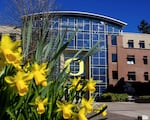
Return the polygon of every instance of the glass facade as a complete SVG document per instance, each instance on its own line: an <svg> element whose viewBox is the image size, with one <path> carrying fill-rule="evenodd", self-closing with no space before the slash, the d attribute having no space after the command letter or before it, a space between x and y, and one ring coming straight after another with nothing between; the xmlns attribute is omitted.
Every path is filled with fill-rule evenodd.
<svg viewBox="0 0 150 120"><path fill-rule="evenodd" d="M77 51L83 48L87 51L91 48L100 40L100 42L98 46L100 49L100 50L91 56L89 58L88 62L89 62L88 78L93 77L94 80L98 81L96 87L96 92L98 92L100 94L106 89L108 81L107 75L108 65L108 58L107 35L109 34L116 35L121 33L122 28L120 25L114 24L110 22L93 17L79 15L71 15L71 13L68 15L62 14L62 15L56 18L52 21L51 29L56 30L63 31L67 30L64 41L67 41L72 33L76 30L76 27L78 30L75 36L70 43L67 49L73 51L71 50ZM76 66L79 66L78 63L71 63L71 69L73 73L76 73L77 72L79 68ZM67 55L64 56L66 60L70 56L66 54ZM113 44L117 45L116 44L116 41L114 39ZM38 21L37 21L37 22L41 23Z"/></svg>

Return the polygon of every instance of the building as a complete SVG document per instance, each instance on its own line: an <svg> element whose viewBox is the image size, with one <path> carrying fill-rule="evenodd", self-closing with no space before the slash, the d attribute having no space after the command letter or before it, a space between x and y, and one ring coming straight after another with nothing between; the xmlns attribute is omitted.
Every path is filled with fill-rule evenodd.
<svg viewBox="0 0 150 120"><path fill-rule="evenodd" d="M149 65L150 59L150 35L148 34L127 33L125 33L121 34L123 35L117 36L116 40L116 44L112 44L111 41L111 36L108 37L108 56L109 60L108 64L109 68L108 67L109 73L109 83L115 85L117 81L118 80L124 77L125 81L138 82L148 82L150 78L149 79L150 67L150 63Z"/></svg>
<svg viewBox="0 0 150 120"><path fill-rule="evenodd" d="M68 59L73 57L79 50L84 48L84 53L83 51L80 55L81 57L83 53L84 54L91 48L100 40L100 42L98 46L101 50L97 52L96 53L85 60L84 61L84 71L82 74L83 77L87 78L87 79L92 77L93 79L97 81L96 90L100 95L106 88L107 89L109 76L108 75L108 35L114 36L114 37L122 35L122 30L126 23L116 19L105 16L83 12L67 11L57 11L49 14L55 14L55 17L53 18L53 22L51 26L51 30L56 31L65 31L67 28L67 32L65 37L65 41L67 41L72 33L78 28L78 30L75 36L70 43L64 54L64 61L67 61ZM74 60L75 61L70 64L71 73L76 74L79 72L80 68L79 69L80 64L76 61L76 57ZM38 23L42 23L42 19L39 19L39 18L34 21L33 26L35 28L40 26L41 25ZM34 14L37 16L43 15L41 14Z"/></svg>
<svg viewBox="0 0 150 120"><path fill-rule="evenodd" d="M91 56L84 60L84 71L80 71L80 64L75 57L72 63L71 61L70 68L71 72L74 76L74 74L82 73L82 76L88 79L88 78L92 77L93 79L97 81L96 90L99 94L106 90L108 86L116 86L120 80L124 79L123 80L128 83L134 83L138 82L147 83L149 82L150 66L150 34L124 33L123 28L127 25L126 23L116 19L109 17L101 15L84 12L70 11L58 11L54 12L47 13L53 16L52 20L50 16L49 18L51 25L49 27L52 31L57 33L58 31L62 32L67 30L64 41L67 41L73 32L78 28L78 30L75 36L70 43L61 59L64 61L66 61L73 57L75 53L77 53L81 48L85 50L78 56L81 56L86 53L89 49L93 47L96 42L100 40L99 46L100 50ZM43 20L42 17L37 17L33 23L33 29L41 26ZM43 16L41 15L45 13L38 13L34 16Z"/></svg>
<svg viewBox="0 0 150 120"><path fill-rule="evenodd" d="M124 83L121 83L122 90L119 91L124 91L125 88L122 88L127 84L128 88L126 89L132 89L131 91L129 90L130 91L127 90L130 94L141 95L150 93L150 88L149 90L150 84L150 38L150 34L129 33L128 33L122 33L124 34L115 37L115 39L110 35L108 35L108 67L109 85L111 85L116 86L119 82L119 81L123 80Z"/></svg>
<svg viewBox="0 0 150 120"><path fill-rule="evenodd" d="M9 34L12 39L13 40L20 39L21 32L20 28L15 27L15 26L1 25L0 28L0 37L1 39L1 35L4 34Z"/></svg>

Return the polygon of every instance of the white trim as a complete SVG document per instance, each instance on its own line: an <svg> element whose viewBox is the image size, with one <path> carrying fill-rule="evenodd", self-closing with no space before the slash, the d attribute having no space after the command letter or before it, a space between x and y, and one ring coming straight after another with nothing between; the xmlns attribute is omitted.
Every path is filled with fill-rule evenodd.
<svg viewBox="0 0 150 120"><path fill-rule="evenodd" d="M110 17L102 15L91 13L86 12L74 11L52 11L50 12L44 12L38 13L30 14L27 16L35 15L44 14L42 13L48 14L52 14L50 13L54 14L71 15L80 16L84 16L94 18L103 20L107 21L111 23L114 23L123 27L127 25L128 24L124 22Z"/></svg>

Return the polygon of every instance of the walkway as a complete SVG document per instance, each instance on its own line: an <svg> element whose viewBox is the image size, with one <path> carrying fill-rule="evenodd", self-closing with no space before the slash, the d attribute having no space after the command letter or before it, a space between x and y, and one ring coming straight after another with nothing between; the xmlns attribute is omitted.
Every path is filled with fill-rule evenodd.
<svg viewBox="0 0 150 120"><path fill-rule="evenodd" d="M149 117L149 119L147 120L150 120L150 103L142 103L126 102L106 102L104 103L108 105L107 111L108 113L107 119L108 117L108 120L137 120L138 116L145 115ZM96 106L100 104L102 104L102 102L98 103L99 102L95 103ZM97 118L93 119L94 120L98 120L98 116Z"/></svg>

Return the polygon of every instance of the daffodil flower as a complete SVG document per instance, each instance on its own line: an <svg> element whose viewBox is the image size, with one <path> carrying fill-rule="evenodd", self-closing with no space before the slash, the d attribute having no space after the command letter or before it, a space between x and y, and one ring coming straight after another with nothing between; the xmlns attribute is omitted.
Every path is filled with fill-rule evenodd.
<svg viewBox="0 0 150 120"><path fill-rule="evenodd" d="M18 71L16 75L14 77L12 76L7 76L5 77L5 81L11 86L9 87L14 87L17 91L20 96L23 96L27 94L28 90L28 84L30 83L30 79L31 81L33 77L32 74L19 71Z"/></svg>
<svg viewBox="0 0 150 120"><path fill-rule="evenodd" d="M35 104L37 105L37 110L38 114L43 114L45 111L45 105L49 104L48 103L48 98L46 98L43 100L39 97L38 96L35 100Z"/></svg>
<svg viewBox="0 0 150 120"><path fill-rule="evenodd" d="M72 81L72 83L69 88L69 90L75 89L75 87L78 92L82 87L81 83L80 85L79 82L81 79L81 77L76 78L76 76Z"/></svg>
<svg viewBox="0 0 150 120"><path fill-rule="evenodd" d="M22 57L21 51L22 53L21 44L21 40L12 41L10 37L8 36L10 35L5 34L1 36L3 37L2 38L0 44L0 50L1 60L6 60L2 62L5 62L7 64L14 64L12 65L16 66L20 65Z"/></svg>
<svg viewBox="0 0 150 120"><path fill-rule="evenodd" d="M72 83L69 89L72 89L76 87L81 78L81 77L76 78L76 77L72 80L71 84Z"/></svg>
<svg viewBox="0 0 150 120"><path fill-rule="evenodd" d="M78 83L76 90L76 91L80 91L83 87L83 85L79 84Z"/></svg>
<svg viewBox="0 0 150 120"><path fill-rule="evenodd" d="M30 67L31 67L29 62L28 62L23 66L23 70L26 72L29 72L30 71Z"/></svg>
<svg viewBox="0 0 150 120"><path fill-rule="evenodd" d="M84 98L82 98L81 103L82 103L82 107L84 107L88 114L89 113L93 111L93 106L92 106L94 99L95 98L90 97L89 100L87 100Z"/></svg>
<svg viewBox="0 0 150 120"><path fill-rule="evenodd" d="M78 119L81 120L88 120L86 117L86 112L85 108L81 108L78 113Z"/></svg>
<svg viewBox="0 0 150 120"><path fill-rule="evenodd" d="M107 114L107 111L106 110L102 112L101 114L104 118Z"/></svg>
<svg viewBox="0 0 150 120"><path fill-rule="evenodd" d="M102 104L95 112L97 113L101 113L102 116L106 116L107 115L107 111L103 109L106 109L107 105L106 107L106 104Z"/></svg>
<svg viewBox="0 0 150 120"><path fill-rule="evenodd" d="M90 80L89 80L84 88L84 90L87 90L91 93L95 92L96 89L95 88L96 83L91 77Z"/></svg>
<svg viewBox="0 0 150 120"><path fill-rule="evenodd" d="M62 111L63 115L63 118L66 119L70 119L73 113L72 108L76 105L72 104L66 103L65 104L58 101L57 100L57 104L56 102L58 108L57 111L58 112Z"/></svg>
<svg viewBox="0 0 150 120"><path fill-rule="evenodd" d="M42 63L44 64L39 65L36 63L34 63L32 69L33 76L35 80L36 85L48 86L47 85L47 78L46 80L48 69L45 67L47 67L47 63Z"/></svg>

